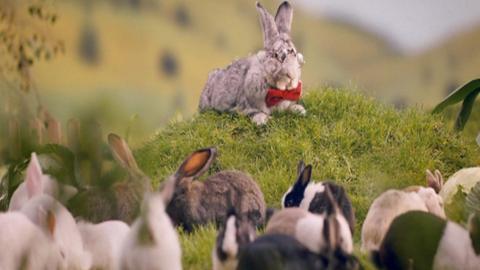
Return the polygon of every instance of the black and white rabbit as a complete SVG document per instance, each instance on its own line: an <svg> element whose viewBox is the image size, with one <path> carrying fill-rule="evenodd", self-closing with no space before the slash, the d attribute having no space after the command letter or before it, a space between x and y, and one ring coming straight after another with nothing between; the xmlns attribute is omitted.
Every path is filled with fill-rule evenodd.
<svg viewBox="0 0 480 270"><path fill-rule="evenodd" d="M355 227L355 216L353 207L347 193L343 187L331 181L324 181L315 183L311 181L312 169L311 165L305 165L303 161L300 161L297 167L297 180L287 191L282 198L282 208L295 207L299 207L314 213L321 214L327 211L331 204L325 192L327 186L331 192L333 197L345 218L348 222L352 235Z"/></svg>
<svg viewBox="0 0 480 270"><path fill-rule="evenodd" d="M343 251L341 247L340 228L334 216L328 216L324 221L322 228L319 228L326 241L326 245L323 246L320 253L315 253L311 251L294 238L288 235L282 234L267 234L246 245L241 247L238 257L238 270L279 270L297 270L344 269L346 270L363 269L356 257Z"/></svg>

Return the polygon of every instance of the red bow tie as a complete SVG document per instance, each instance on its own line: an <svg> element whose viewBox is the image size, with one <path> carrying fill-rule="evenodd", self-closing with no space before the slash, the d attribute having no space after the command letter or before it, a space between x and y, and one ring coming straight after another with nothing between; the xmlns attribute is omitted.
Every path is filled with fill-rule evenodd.
<svg viewBox="0 0 480 270"><path fill-rule="evenodd" d="M294 101L298 101L300 98L302 90L302 83L300 80L297 87L293 89L285 90L281 90L273 88L269 88L267 94L266 99L266 103L267 107L271 107L276 105L282 101L285 100Z"/></svg>

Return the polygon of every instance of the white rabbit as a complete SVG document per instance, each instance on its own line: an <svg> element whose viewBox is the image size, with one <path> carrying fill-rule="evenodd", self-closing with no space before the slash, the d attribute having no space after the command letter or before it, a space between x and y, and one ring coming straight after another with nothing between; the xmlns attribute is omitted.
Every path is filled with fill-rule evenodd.
<svg viewBox="0 0 480 270"><path fill-rule="evenodd" d="M126 236L130 230L129 226L125 223L121 221L115 221L107 221L97 224L81 221L77 222L77 225L82 237L83 242L86 250L89 251L92 256L92 269L113 270L118 269L118 265L121 249Z"/></svg>
<svg viewBox="0 0 480 270"><path fill-rule="evenodd" d="M414 186L401 190L387 190L374 200L363 223L361 235L362 241L362 251L367 251L378 250L384 236L394 218L406 212L415 210L427 212L434 214L445 219L445 212L443 206L443 198L436 193L441 189L442 184L442 178L434 175L427 169L427 187Z"/></svg>
<svg viewBox="0 0 480 270"><path fill-rule="evenodd" d="M81 270L86 270L90 268L91 264L91 254L85 250L80 233L73 217L68 210L51 196L41 193L41 190L36 190L35 195L24 205L20 211L24 214L35 224L44 230L46 234L49 230L53 231L53 239L64 255L68 269Z"/></svg>
<svg viewBox="0 0 480 270"><path fill-rule="evenodd" d="M172 177L165 181L162 190L158 193L146 195L140 216L133 223L130 230L125 239L120 258L119 269L140 270L182 270L181 257L181 249L177 233L169 217L165 211L165 206L172 198L175 187L175 178Z"/></svg>
<svg viewBox="0 0 480 270"><path fill-rule="evenodd" d="M25 181L19 185L13 194L10 201L8 210L11 211L20 210L25 203L29 200L33 191L39 189L44 193L54 197L58 197L66 201L72 197L77 193L77 189L75 187L59 183L47 175L43 174L41 166L36 154L37 153L31 153L31 159L26 170L26 174Z"/></svg>
<svg viewBox="0 0 480 270"><path fill-rule="evenodd" d="M15 270L19 269L28 270L35 270L39 269L44 270L55 270L66 269L64 259L60 250L57 245L53 242L51 231L46 235L23 214L16 212L9 212L5 213L0 213L0 269L5 270ZM48 218L46 215L42 217ZM52 225L51 229L55 229Z"/></svg>

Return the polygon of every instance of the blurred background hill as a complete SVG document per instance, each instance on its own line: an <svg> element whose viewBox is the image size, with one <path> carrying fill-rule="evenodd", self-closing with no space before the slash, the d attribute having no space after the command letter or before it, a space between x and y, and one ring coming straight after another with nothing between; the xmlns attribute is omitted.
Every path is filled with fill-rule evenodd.
<svg viewBox="0 0 480 270"><path fill-rule="evenodd" d="M127 0L79 1L54 1L54 6L58 14L58 21L51 29L51 34L65 43L65 53L48 61L39 62L33 66L32 75L43 101L52 113L64 121L69 118L87 112L97 115L107 130L123 133L128 129L136 139L141 140L172 119L188 117L196 111L198 98L210 70L228 65L231 61L257 51L262 47L260 27L253 0ZM346 17L328 16L321 12L316 12L309 0L293 1L295 8L292 35L298 50L304 54L306 62L303 71L303 80L307 90L324 86L345 86L369 93L399 107L415 104L430 108L455 88L474 77L480 77L480 24L471 24L428 47L413 53L403 50L383 35ZM273 13L280 1L262 0L263 4Z"/></svg>

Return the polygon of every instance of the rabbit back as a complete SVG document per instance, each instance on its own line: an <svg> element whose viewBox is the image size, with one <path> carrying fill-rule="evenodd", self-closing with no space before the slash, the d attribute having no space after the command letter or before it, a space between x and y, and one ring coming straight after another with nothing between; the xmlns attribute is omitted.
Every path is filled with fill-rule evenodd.
<svg viewBox="0 0 480 270"><path fill-rule="evenodd" d="M199 107L200 111L211 109L223 112L232 112L239 111L248 113L248 108L257 108L269 111L265 103L265 99L267 88L263 78L263 74L259 68L260 64L255 55L250 57L237 60L227 67L223 69L216 69L210 72L207 82L201 94Z"/></svg>
<svg viewBox="0 0 480 270"><path fill-rule="evenodd" d="M202 203L205 207L206 212L213 212L209 209L214 209L215 219L218 222L224 222L227 212L229 206L233 206L238 213L246 216L257 226L262 225L264 222L266 208L263 194L255 181L245 173L237 171L222 171L208 178L205 184L204 194L202 197ZM224 194L219 198L214 198L221 194ZM212 192L216 196L211 196Z"/></svg>
<svg viewBox="0 0 480 270"><path fill-rule="evenodd" d="M254 180L249 176L244 173L237 171L223 171L209 177L203 182L195 180L180 181L172 200L168 206L167 211L175 224L182 226L185 230L190 231L197 225L202 225L212 222L219 224L224 223L226 218L228 209L233 207L238 214L247 217L256 226L263 225L264 221L266 208L263 194Z"/></svg>

